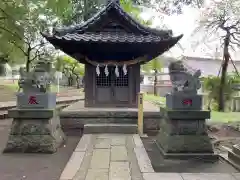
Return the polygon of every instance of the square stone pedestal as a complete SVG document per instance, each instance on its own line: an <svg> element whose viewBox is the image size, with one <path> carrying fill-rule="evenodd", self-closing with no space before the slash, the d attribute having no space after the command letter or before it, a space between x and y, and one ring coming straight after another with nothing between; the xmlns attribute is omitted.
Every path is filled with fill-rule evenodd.
<svg viewBox="0 0 240 180"><path fill-rule="evenodd" d="M56 93L51 92L43 93L27 93L19 92L21 93L17 93L17 108L22 109L55 109L56 105Z"/></svg>
<svg viewBox="0 0 240 180"><path fill-rule="evenodd" d="M166 97L166 107L170 108L168 109L181 110L199 110L199 112L202 108L202 95L194 94L187 94L179 92L177 93L171 94L167 94Z"/></svg>
<svg viewBox="0 0 240 180"><path fill-rule="evenodd" d="M39 109L14 109L9 111L9 115L13 120L9 136L4 152L11 152L34 153L52 153L56 152L59 146L64 142L65 138L64 133L63 133L60 125L60 121L56 111L55 110Z"/></svg>
<svg viewBox="0 0 240 180"><path fill-rule="evenodd" d="M179 159L194 158L198 158L196 157L202 158L206 157L207 158L218 158L218 156L214 154L213 148L209 137L206 131L205 120L210 117L210 111L204 111L190 110L186 111L174 110L168 110L164 108L159 109L163 114L163 119L161 120L159 132L157 136L157 144L160 150L165 158L175 158Z"/></svg>

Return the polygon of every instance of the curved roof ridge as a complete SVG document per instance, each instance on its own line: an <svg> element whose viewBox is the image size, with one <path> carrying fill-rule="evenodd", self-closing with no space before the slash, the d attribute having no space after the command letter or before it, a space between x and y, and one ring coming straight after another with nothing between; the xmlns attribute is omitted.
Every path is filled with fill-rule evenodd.
<svg viewBox="0 0 240 180"><path fill-rule="evenodd" d="M144 33L149 34L149 33L157 35L163 35L172 36L172 31L170 30L160 30L148 27L145 26L138 22L131 16L121 8L121 7L117 2L116 0L111 0L111 1L99 11L90 18L84 22L79 24L66 27L62 28L55 28L54 30L54 34L61 33L65 34L66 33L71 33L75 31L83 31L88 28L88 25L94 24L101 19L101 16L105 14L109 9L114 8L118 11L118 13L122 15L126 21L130 22L131 24L137 28L140 32Z"/></svg>

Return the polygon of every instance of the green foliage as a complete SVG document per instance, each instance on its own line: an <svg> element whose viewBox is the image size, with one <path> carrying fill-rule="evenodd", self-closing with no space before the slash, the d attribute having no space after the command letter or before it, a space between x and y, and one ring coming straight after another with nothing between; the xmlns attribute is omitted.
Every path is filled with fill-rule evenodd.
<svg viewBox="0 0 240 180"><path fill-rule="evenodd" d="M220 80L220 77L214 76L208 76L210 77L203 78L203 89L208 92L208 98L213 101L212 102L211 107L214 109L212 110L217 110L218 107L217 106L219 99ZM224 98L226 102L229 102L233 97L236 93L236 92L233 88L234 85L239 84L240 84L240 77L235 74L228 74L226 78L226 83L224 87Z"/></svg>
<svg viewBox="0 0 240 180"><path fill-rule="evenodd" d="M1 0L0 3L0 41L1 43L0 56L5 57L7 56L11 63L20 63L25 62L27 67L28 67L33 60L46 56L46 49L45 47L46 43L42 42L42 38L40 34L41 31L45 31L59 23L59 19L62 19L68 11L67 10L72 4L65 0L13 0L9 1L5 0Z"/></svg>
<svg viewBox="0 0 240 180"><path fill-rule="evenodd" d="M64 73L66 77L75 76L84 76L84 65L79 63L78 61L68 56L60 56L55 60L54 64L56 71L59 71Z"/></svg>
<svg viewBox="0 0 240 180"><path fill-rule="evenodd" d="M77 87L80 88L80 85L79 78L84 76L85 71L84 73L85 68L83 64L81 64L76 60L68 56L59 56L56 60L54 64L56 70L62 72L68 79L68 86L72 86L76 83L75 82L77 83Z"/></svg>
<svg viewBox="0 0 240 180"><path fill-rule="evenodd" d="M153 70L153 71L157 72L161 72L162 68L162 65L159 59L157 58L154 59L147 63L141 66L141 69L146 72L149 73Z"/></svg>
<svg viewBox="0 0 240 180"><path fill-rule="evenodd" d="M99 9L105 5L107 0L53 0L0 0L0 40L1 44L0 53L0 57L8 57L10 63L16 63L31 59L34 60L36 56L40 56L44 50L41 45L41 50L39 50L39 45L37 48L33 48L41 39L39 32L46 30L50 31L51 28L57 26L68 25L76 23L81 23L85 18L85 20L93 16ZM169 1L171 0L157 1L151 2L144 0L137 1L135 0L120 0L121 5L125 11L131 14L134 18L142 23L147 25L151 24L151 21L143 21L139 16L141 11L139 5L148 7L154 5L155 9L166 6L173 3L175 6L179 6L181 3L186 4L185 1L179 0ZM196 1L196 0L188 1L188 5ZM27 53L30 44L31 53Z"/></svg>
<svg viewBox="0 0 240 180"><path fill-rule="evenodd" d="M98 11L104 6L106 5L107 0L72 0L71 3L71 4L65 13L65 15L66 16L62 17L62 24L66 25L70 25L74 23L80 23L92 17ZM120 0L121 7L127 12L132 15L135 19L142 21L140 17L139 16L141 11L140 10L138 6L136 6L133 0Z"/></svg>

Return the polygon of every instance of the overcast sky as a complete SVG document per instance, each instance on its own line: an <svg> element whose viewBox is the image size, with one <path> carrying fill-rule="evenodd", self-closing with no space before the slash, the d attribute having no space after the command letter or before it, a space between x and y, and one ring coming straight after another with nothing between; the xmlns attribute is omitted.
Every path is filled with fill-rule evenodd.
<svg viewBox="0 0 240 180"><path fill-rule="evenodd" d="M198 41L199 42L196 37L192 37L193 32L197 26L196 20L199 18L199 10L188 7L184 7L183 10L183 14L180 15L164 16L164 18L160 18L160 13L158 12L149 11L145 11L142 15L145 20L146 17L146 19L154 17L152 26L155 27L159 27L159 29L162 25L166 25L169 28L173 30L174 35L184 34L184 37L180 40L180 44L184 47L184 52L179 48L176 46L172 48L170 53L166 53L166 55L175 56L173 57L178 57L182 55L194 56L203 57L214 57L216 53L216 50L217 46L220 50L218 43L219 45L219 41L215 41L210 43L207 43L207 46L202 43L198 43L200 44L197 48L193 48L194 46L193 47L194 42ZM233 60L240 60L240 52L239 50L236 52L231 52ZM199 40L201 35L199 32ZM220 56L222 56L221 54L220 52Z"/></svg>

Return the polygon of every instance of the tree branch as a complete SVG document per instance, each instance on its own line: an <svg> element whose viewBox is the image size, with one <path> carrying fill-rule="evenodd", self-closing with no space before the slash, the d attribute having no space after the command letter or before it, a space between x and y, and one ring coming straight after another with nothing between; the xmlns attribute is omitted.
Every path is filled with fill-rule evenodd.
<svg viewBox="0 0 240 180"><path fill-rule="evenodd" d="M227 19L222 19L222 21L219 26L222 30L228 31L228 27L225 27L225 22L226 24Z"/></svg>
<svg viewBox="0 0 240 180"><path fill-rule="evenodd" d="M229 29L236 29L237 31L237 27L236 27L240 22L240 20L239 20L233 25L229 26Z"/></svg>
<svg viewBox="0 0 240 180"><path fill-rule="evenodd" d="M38 57L42 55L44 55L44 53L43 51L40 55L39 52L40 54L40 49L43 47L41 47L35 52L35 56L30 60L32 61L36 59ZM33 48L30 49L33 50Z"/></svg>
<svg viewBox="0 0 240 180"><path fill-rule="evenodd" d="M237 37L235 37L235 34L232 34L231 36L234 41L236 41L236 44L237 42L240 46L240 39L237 39Z"/></svg>
<svg viewBox="0 0 240 180"><path fill-rule="evenodd" d="M1 29L16 37L20 40L23 40L23 38L18 34L15 32L14 34L13 32L9 30L4 27L0 26L0 30Z"/></svg>
<svg viewBox="0 0 240 180"><path fill-rule="evenodd" d="M28 55L21 46L20 46L14 41L10 41L10 43L11 43L23 52L23 53L26 57Z"/></svg>
<svg viewBox="0 0 240 180"><path fill-rule="evenodd" d="M31 50L35 49L36 47L41 46L40 48L41 48L45 47L43 46L49 43L47 42L43 43L40 43L32 47Z"/></svg>
<svg viewBox="0 0 240 180"><path fill-rule="evenodd" d="M45 54L43 53L39 53L41 54L38 54L30 60L31 62L35 60L36 58L41 56Z"/></svg>

